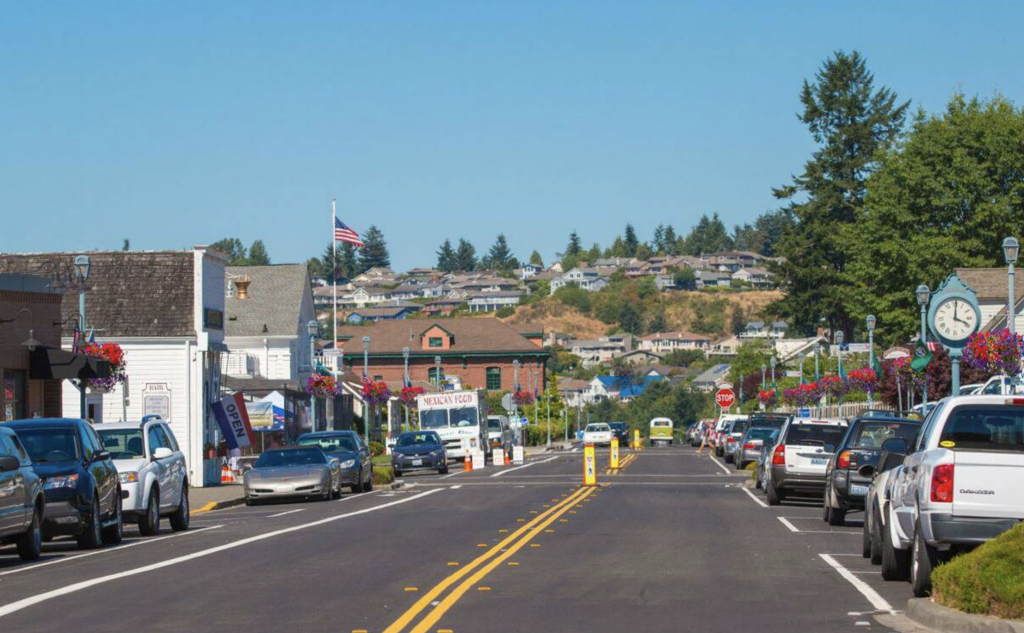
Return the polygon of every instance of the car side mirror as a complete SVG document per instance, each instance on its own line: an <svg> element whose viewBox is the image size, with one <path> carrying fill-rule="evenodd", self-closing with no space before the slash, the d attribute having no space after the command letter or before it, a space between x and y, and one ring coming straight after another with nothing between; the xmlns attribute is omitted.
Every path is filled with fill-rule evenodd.
<svg viewBox="0 0 1024 633"><path fill-rule="evenodd" d="M173 453L170 448L164 447L157 447L153 452L152 456L153 460L160 460L165 459L171 457Z"/></svg>
<svg viewBox="0 0 1024 633"><path fill-rule="evenodd" d="M898 454L905 456L908 452L908 446L906 440L902 438L889 438L883 442L881 449L885 452Z"/></svg>
<svg viewBox="0 0 1024 633"><path fill-rule="evenodd" d="M20 469L20 461L15 457L9 455L0 456L0 472L8 472Z"/></svg>
<svg viewBox="0 0 1024 633"><path fill-rule="evenodd" d="M111 459L111 453L105 450L101 450L94 453L92 459L93 462L101 461L105 461Z"/></svg>

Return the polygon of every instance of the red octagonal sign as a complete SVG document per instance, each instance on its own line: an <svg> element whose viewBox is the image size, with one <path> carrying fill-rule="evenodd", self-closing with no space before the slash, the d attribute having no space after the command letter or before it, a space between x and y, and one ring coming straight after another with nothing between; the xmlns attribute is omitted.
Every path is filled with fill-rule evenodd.
<svg viewBox="0 0 1024 633"><path fill-rule="evenodd" d="M723 387L716 392L715 399L716 403L723 409L729 409L735 402L735 395L731 388Z"/></svg>

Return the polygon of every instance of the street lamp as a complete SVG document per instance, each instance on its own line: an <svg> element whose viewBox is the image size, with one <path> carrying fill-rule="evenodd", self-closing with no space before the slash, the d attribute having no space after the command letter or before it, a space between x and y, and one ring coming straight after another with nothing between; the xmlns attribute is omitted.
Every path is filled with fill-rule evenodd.
<svg viewBox="0 0 1024 633"><path fill-rule="evenodd" d="M409 367L410 347L403 347L402 354L403 352L404 368L404 378L403 387L409 387L411 384L409 373ZM405 426L404 430L409 431L409 404L405 403Z"/></svg>
<svg viewBox="0 0 1024 633"><path fill-rule="evenodd" d="M762 391L765 390L766 386L766 374L767 368L765 364L762 364L761 368L762 374L762 383L761 387Z"/></svg>
<svg viewBox="0 0 1024 633"><path fill-rule="evenodd" d="M435 369L435 387L439 392L441 388L441 358L439 355L435 355L434 359Z"/></svg>
<svg viewBox="0 0 1024 633"><path fill-rule="evenodd" d="M1008 275L1009 297L1007 311L1007 327L1011 333L1015 332L1015 295L1014 280L1015 264L1018 258L1019 252L1019 243L1016 238L1011 236L1004 239L1002 246L1005 260L1008 265Z"/></svg>
<svg viewBox="0 0 1024 633"><path fill-rule="evenodd" d="M316 371L315 364L315 344L316 338L319 328L317 321L311 319L306 326L309 337L310 365L310 373L311 377ZM316 396L311 394L310 398L311 404L310 413L311 411L311 430L316 433L317 429L316 402Z"/></svg>
<svg viewBox="0 0 1024 633"><path fill-rule="evenodd" d="M43 344L34 338L34 330L29 330L29 338L22 342L22 346L26 347L29 352L33 352Z"/></svg>
<svg viewBox="0 0 1024 633"><path fill-rule="evenodd" d="M369 336L362 336L362 342L364 354L363 379L364 381L368 380L369 375L368 370L368 356L371 340ZM367 446L369 445L369 429L370 423L369 408L364 404L364 439Z"/></svg>
<svg viewBox="0 0 1024 633"><path fill-rule="evenodd" d="M873 371L875 366L873 342L873 334L876 324L876 318L873 314L866 317L866 327L868 332L869 342L869 366ZM873 402L873 394L870 390L868 393L868 397L869 407ZM882 376L877 376L875 381L880 381Z"/></svg>
<svg viewBox="0 0 1024 633"><path fill-rule="evenodd" d="M772 387L774 391L776 388L776 377L775 372L777 361L776 357L773 355L770 360L771 373L772 381Z"/></svg>
<svg viewBox="0 0 1024 633"><path fill-rule="evenodd" d="M806 354L805 352L801 352L798 356L799 362L800 384L804 384L804 378L803 367Z"/></svg>
<svg viewBox="0 0 1024 633"><path fill-rule="evenodd" d="M88 255L80 255L75 257L74 264L80 283L79 304L79 312L80 336L85 337L86 319L86 293L87 289L86 282L89 278L91 267L90 259ZM83 379L80 383L80 417L85 420L87 413L86 396L86 383Z"/></svg>
<svg viewBox="0 0 1024 633"><path fill-rule="evenodd" d="M840 330L834 333L834 341L837 346L838 372L841 378L843 374L842 363L842 346L844 342L844 332Z"/></svg>
<svg viewBox="0 0 1024 633"><path fill-rule="evenodd" d="M920 307L920 340L923 345L927 344L926 317L927 307L932 293L926 285L922 284L916 288L915 294ZM927 371L925 371L922 389L923 414L927 415L928 410L927 403L927 390L928 386ZM908 393L912 390L908 383Z"/></svg>

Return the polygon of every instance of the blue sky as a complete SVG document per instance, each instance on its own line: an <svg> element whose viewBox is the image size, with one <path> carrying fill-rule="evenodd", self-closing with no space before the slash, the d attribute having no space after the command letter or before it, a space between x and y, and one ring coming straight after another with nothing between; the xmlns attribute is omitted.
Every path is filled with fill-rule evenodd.
<svg viewBox="0 0 1024 633"><path fill-rule="evenodd" d="M229 236L264 239L275 262L302 261L329 243L330 199L337 196L340 216L359 231L375 223L385 232L396 268L433 264L438 243L465 235L483 252L502 231L520 258L536 247L548 261L576 228L585 242L606 245L631 221L645 240L659 222L685 232L702 213L718 212L731 227L775 206L770 190L799 170L814 146L796 116L800 86L834 49L861 50L881 83L929 111L940 110L954 90L989 96L998 91L1024 104L1023 2L644 2L562 1L246 2L5 2L0 13L0 252L118 248L127 236L135 249L183 248Z"/></svg>

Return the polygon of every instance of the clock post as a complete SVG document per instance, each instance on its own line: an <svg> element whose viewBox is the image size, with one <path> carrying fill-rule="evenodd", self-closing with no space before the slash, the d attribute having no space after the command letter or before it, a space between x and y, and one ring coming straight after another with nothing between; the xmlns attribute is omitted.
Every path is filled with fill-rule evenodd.
<svg viewBox="0 0 1024 633"><path fill-rule="evenodd" d="M960 360L963 354L963 350L961 349L952 348L949 351L951 363L951 394L958 394L960 387Z"/></svg>
<svg viewBox="0 0 1024 633"><path fill-rule="evenodd" d="M947 348L951 361L951 396L958 396L960 385L960 360L969 338L981 328L981 314L976 293L954 273L947 278L934 293L928 311L928 325L938 341Z"/></svg>

